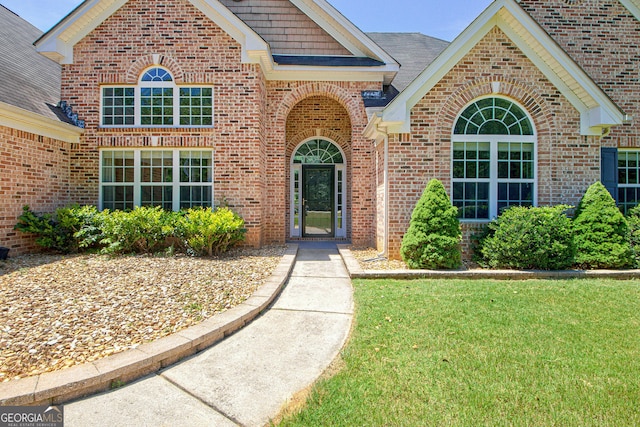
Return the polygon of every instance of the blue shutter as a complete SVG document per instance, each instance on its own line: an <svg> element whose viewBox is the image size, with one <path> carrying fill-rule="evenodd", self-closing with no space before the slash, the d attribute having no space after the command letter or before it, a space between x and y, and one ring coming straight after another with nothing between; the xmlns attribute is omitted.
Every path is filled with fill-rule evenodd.
<svg viewBox="0 0 640 427"><path fill-rule="evenodd" d="M618 201L618 148L601 147L601 181L610 193L616 202Z"/></svg>

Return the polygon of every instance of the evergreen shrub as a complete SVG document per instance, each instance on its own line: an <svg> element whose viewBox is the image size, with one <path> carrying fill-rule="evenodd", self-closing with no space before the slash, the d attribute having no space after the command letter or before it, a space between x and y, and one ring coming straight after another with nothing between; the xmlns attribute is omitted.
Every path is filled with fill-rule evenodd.
<svg viewBox="0 0 640 427"><path fill-rule="evenodd" d="M409 268L420 269L449 269L458 268L461 263L461 227L457 216L458 210L452 205L444 187L440 181L433 179L427 185L412 214L409 227L403 238L401 248L401 256Z"/></svg>
<svg viewBox="0 0 640 427"><path fill-rule="evenodd" d="M92 218L98 213L96 207L82 207L75 205L56 209L55 213L45 213L39 214L32 211L28 205L24 205L22 214L18 218L18 222L14 228L19 231L36 235L36 244L44 248L63 253L76 253L82 245L83 238L76 235L81 230L90 226Z"/></svg>
<svg viewBox="0 0 640 427"><path fill-rule="evenodd" d="M640 267L640 205L639 205L629 210L626 217L628 225L629 240L631 246L635 261L634 267L636 268Z"/></svg>
<svg viewBox="0 0 640 427"><path fill-rule="evenodd" d="M180 221L179 226L180 233L186 244L195 254L212 256L225 252L236 244L244 240L246 231L243 219L228 208L225 207L214 210L209 208L193 208L187 211Z"/></svg>
<svg viewBox="0 0 640 427"><path fill-rule="evenodd" d="M565 213L569 206L560 205L552 207L530 207L514 206L507 209L495 220L488 224L487 230L478 246L480 264L486 267L495 268L557 270L571 267L574 262L575 250L573 239L571 221Z"/></svg>
<svg viewBox="0 0 640 427"><path fill-rule="evenodd" d="M633 254L629 240L628 227L627 221L616 205L614 200L608 191L599 181L589 187L577 207L573 223L576 248L576 264L582 268L625 268L633 266L634 262Z"/></svg>

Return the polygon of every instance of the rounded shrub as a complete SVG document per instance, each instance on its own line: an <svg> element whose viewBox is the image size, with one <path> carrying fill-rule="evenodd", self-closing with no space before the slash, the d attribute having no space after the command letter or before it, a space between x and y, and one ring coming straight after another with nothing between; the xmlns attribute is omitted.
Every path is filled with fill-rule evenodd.
<svg viewBox="0 0 640 427"><path fill-rule="evenodd" d="M246 231L244 227L244 220L230 209L225 207L213 210L212 208L190 208L181 219L179 223L180 233L188 246L194 254L212 256L225 252L238 243L244 240Z"/></svg>
<svg viewBox="0 0 640 427"><path fill-rule="evenodd" d="M559 270L571 267L574 263L575 249L573 241L571 220L566 216L565 212L570 206L559 205L552 207L530 207L514 206L506 210L495 220L490 223L482 241L479 246L481 265L492 268Z"/></svg>
<svg viewBox="0 0 640 427"><path fill-rule="evenodd" d="M639 205L629 210L626 217L628 225L628 231L629 239L632 250L635 260L634 268L640 267L640 205Z"/></svg>
<svg viewBox="0 0 640 427"><path fill-rule="evenodd" d="M573 222L576 248L576 264L582 268L625 268L633 265L634 261L628 233L628 223L616 205L614 200L608 191L599 181L589 187L578 205Z"/></svg>
<svg viewBox="0 0 640 427"><path fill-rule="evenodd" d="M401 256L409 268L436 269L450 269L459 267L461 263L461 251L460 247L461 237L460 224L457 215L457 208L452 206L444 187L440 181L434 179L428 183L412 214L409 227L403 238L401 248Z"/></svg>

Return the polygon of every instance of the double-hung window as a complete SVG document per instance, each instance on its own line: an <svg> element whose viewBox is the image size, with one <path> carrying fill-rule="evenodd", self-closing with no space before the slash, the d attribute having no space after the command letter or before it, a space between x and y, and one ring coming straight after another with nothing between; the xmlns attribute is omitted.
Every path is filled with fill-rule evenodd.
<svg viewBox="0 0 640 427"><path fill-rule="evenodd" d="M618 205L625 215L628 210L636 206L640 200L640 150L618 150Z"/></svg>
<svg viewBox="0 0 640 427"><path fill-rule="evenodd" d="M106 127L205 127L213 125L213 88L208 86L176 85L173 77L168 70L158 67L154 67L143 72L137 85L125 86L103 86L101 100L101 126Z"/></svg>
<svg viewBox="0 0 640 427"><path fill-rule="evenodd" d="M100 209L121 210L132 209L137 206L160 206L168 210L177 210L198 206L211 207L213 198L213 152L209 150L156 150L133 149L129 150L101 150Z"/></svg>
<svg viewBox="0 0 640 427"><path fill-rule="evenodd" d="M509 100L494 97L481 99L474 102L463 111L456 122L452 137L452 198L454 206L459 207L459 218L469 220L486 220L496 217L502 210L514 205L531 206L536 204L536 141L531 121L521 108Z"/></svg>

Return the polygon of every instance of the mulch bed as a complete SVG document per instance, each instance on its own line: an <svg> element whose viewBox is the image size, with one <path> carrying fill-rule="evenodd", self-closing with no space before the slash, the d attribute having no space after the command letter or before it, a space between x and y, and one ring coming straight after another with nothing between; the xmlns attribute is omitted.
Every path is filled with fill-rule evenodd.
<svg viewBox="0 0 640 427"><path fill-rule="evenodd" d="M286 246L271 246L259 249L241 248L217 258L196 258L180 255L171 257L151 256L112 257L101 255L80 255L68 256L44 254L19 256L0 263L0 382L36 375L99 359L157 339L198 323L243 302L265 282L279 262Z"/></svg>

